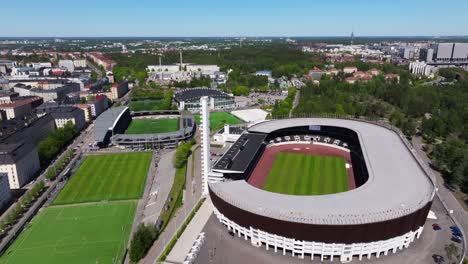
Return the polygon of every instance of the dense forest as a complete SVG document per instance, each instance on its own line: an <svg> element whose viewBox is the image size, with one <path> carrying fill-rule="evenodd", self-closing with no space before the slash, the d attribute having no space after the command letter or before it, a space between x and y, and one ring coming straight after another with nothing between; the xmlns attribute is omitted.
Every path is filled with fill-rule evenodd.
<svg viewBox="0 0 468 264"><path fill-rule="evenodd" d="M341 115L364 116L378 118L385 118L398 127L409 137L416 134L421 135L428 144L430 155L433 159L433 165L440 170L449 184L468 193L468 76L466 72L454 69L442 70L439 74L445 77L447 82L442 85L436 85L406 76L402 77L400 83L385 81L381 76L367 83L359 82L355 84L349 84L332 80L321 80L319 87L309 83L301 91L300 101L294 112L315 114L332 113Z"/></svg>

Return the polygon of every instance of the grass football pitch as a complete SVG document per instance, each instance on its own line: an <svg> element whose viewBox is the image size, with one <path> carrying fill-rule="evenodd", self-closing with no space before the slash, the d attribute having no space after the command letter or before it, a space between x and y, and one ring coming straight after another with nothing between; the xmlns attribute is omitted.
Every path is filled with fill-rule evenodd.
<svg viewBox="0 0 468 264"><path fill-rule="evenodd" d="M268 174L264 184L263 189L267 191L285 194L296 195L319 195L330 194L347 191L348 189L347 176L345 164L345 160L340 157L322 156L291 153L280 152L276 156L273 162L272 167Z"/></svg>
<svg viewBox="0 0 468 264"><path fill-rule="evenodd" d="M124 253L132 223L136 205L136 201L115 201L117 202L80 205L52 206L41 210L38 214L0 258L0 264L71 264L120 263Z"/></svg>
<svg viewBox="0 0 468 264"><path fill-rule="evenodd" d="M210 129L214 130L216 129L220 129L225 124L233 125L241 123L241 120L229 113L225 112L214 112L210 113ZM200 115L198 114L194 116L195 120L199 125L200 123Z"/></svg>
<svg viewBox="0 0 468 264"><path fill-rule="evenodd" d="M161 133L177 131L178 130L179 118L168 118L166 119L136 119L132 120L129 126L125 132L125 134L142 134Z"/></svg>
<svg viewBox="0 0 468 264"><path fill-rule="evenodd" d="M151 161L151 153L146 152L144 153L130 153L116 154L94 155L87 156L84 161L65 186L54 201L53 204L64 204L90 202L106 200L138 199L141 195L149 166Z"/></svg>

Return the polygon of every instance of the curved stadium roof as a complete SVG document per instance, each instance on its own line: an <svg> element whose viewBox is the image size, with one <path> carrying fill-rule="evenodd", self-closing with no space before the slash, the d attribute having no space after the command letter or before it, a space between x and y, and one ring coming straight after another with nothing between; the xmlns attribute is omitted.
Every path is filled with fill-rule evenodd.
<svg viewBox="0 0 468 264"><path fill-rule="evenodd" d="M174 99L179 102L182 101L186 101L190 100L199 99L204 96L215 97L231 97L231 96L216 89L204 88L189 88L180 91L175 94L174 95Z"/></svg>
<svg viewBox="0 0 468 264"><path fill-rule="evenodd" d="M321 118L296 118L263 122L249 128L249 132L269 133L279 129L297 126L303 126L316 125L342 127L354 130L358 135L369 175L368 181L359 188L345 192L335 194L314 196L299 196L274 193L259 189L242 180L210 184L211 190L224 200L239 208L256 214L287 221L311 224L332 225L361 224L378 222L393 219L407 215L423 207L432 200L435 189L430 177L422 168L411 151L396 132L374 124L359 121Z"/></svg>

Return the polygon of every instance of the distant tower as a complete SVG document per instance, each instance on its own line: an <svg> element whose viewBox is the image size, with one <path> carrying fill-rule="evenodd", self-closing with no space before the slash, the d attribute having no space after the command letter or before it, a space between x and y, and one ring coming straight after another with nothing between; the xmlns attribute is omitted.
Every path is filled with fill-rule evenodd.
<svg viewBox="0 0 468 264"><path fill-rule="evenodd" d="M202 195L208 195L208 179L211 167L210 152L210 136L209 107L208 105L209 101L209 97L205 96L200 98L201 108L201 118L200 122L201 130L202 155Z"/></svg>
<svg viewBox="0 0 468 264"><path fill-rule="evenodd" d="M180 51L180 70L183 71L183 60L182 53L182 49L178 50Z"/></svg>
<svg viewBox="0 0 468 264"><path fill-rule="evenodd" d="M242 39L240 36L239 41L240 48L242 48Z"/></svg>
<svg viewBox="0 0 468 264"><path fill-rule="evenodd" d="M354 43L354 36L355 38L354 33L354 29L352 29L350 40L350 44L353 45Z"/></svg>
<svg viewBox="0 0 468 264"><path fill-rule="evenodd" d="M161 59L162 55L161 53L157 54L159 55L159 67L160 65L159 69L160 75L159 73L160 78L161 82L163 78L162 75L163 74L162 67Z"/></svg>

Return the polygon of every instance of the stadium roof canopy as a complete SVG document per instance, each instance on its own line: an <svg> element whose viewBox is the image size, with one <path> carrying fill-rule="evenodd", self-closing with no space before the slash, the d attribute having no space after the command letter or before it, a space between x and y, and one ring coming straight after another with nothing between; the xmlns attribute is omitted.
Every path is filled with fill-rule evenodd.
<svg viewBox="0 0 468 264"><path fill-rule="evenodd" d="M228 170L231 172L237 172L241 173L246 171L247 168L259 150L262 144L266 137L266 134L250 134L242 134L240 137L229 149L216 163L212 169L218 171L223 172L223 170Z"/></svg>
<svg viewBox="0 0 468 264"><path fill-rule="evenodd" d="M178 102L185 101L194 100L198 100L202 97L204 96L213 97L221 97L226 98L231 97L231 96L216 89L204 88L189 88L180 91L174 95L174 99Z"/></svg>
<svg viewBox="0 0 468 264"><path fill-rule="evenodd" d="M433 183L430 177L421 166L413 152L404 142L399 134L387 128L366 122L349 120L318 118L298 118L263 122L249 128L250 132L267 134L283 128L314 125L342 127L355 131L358 135L369 175L368 181L358 188L345 192L327 195L308 196L273 193L259 189L249 184L245 180L223 182L210 184L210 188L214 193L227 202L239 208L256 214L287 221L302 223L328 225L361 224L377 222L398 218L412 213L425 206L433 197L435 190Z"/></svg>
<svg viewBox="0 0 468 264"><path fill-rule="evenodd" d="M98 142L104 142L107 135L108 131L113 130L117 122L123 114L128 108L123 106L121 107L117 107L111 108L107 110L97 117L94 127L95 141Z"/></svg>

